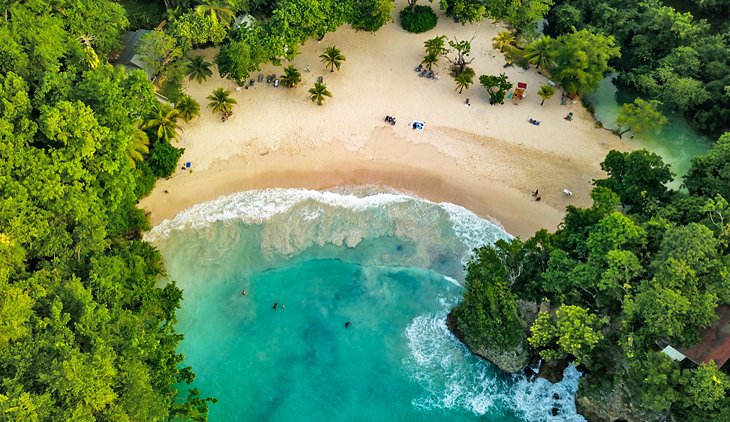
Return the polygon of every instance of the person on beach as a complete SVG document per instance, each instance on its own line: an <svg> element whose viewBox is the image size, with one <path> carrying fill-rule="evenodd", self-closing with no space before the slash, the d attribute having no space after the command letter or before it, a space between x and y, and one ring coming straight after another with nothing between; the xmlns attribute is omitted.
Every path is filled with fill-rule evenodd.
<svg viewBox="0 0 730 422"><path fill-rule="evenodd" d="M349 322L348 320L345 324L345 328L349 328L349 327L351 324L350 320Z"/></svg>
<svg viewBox="0 0 730 422"><path fill-rule="evenodd" d="M535 201L539 202L541 199L541 197L540 196L536 196L535 199Z"/></svg>
<svg viewBox="0 0 730 422"><path fill-rule="evenodd" d="M537 189L532 193L532 197L537 197L539 193L539 189Z"/></svg>

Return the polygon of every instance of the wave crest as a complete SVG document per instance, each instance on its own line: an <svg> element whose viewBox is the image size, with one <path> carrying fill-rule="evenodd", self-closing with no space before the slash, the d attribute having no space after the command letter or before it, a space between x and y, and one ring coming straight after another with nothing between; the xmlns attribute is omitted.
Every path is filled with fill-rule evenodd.
<svg viewBox="0 0 730 422"><path fill-rule="evenodd" d="M310 247L327 245L355 247L365 239L381 237L395 237L412 242L419 250L416 255L432 257L445 251L465 257L475 248L511 236L496 224L481 218L462 207L448 203L434 203L414 196L398 193L358 189L347 191L340 189L336 192L298 189L268 189L242 192L197 205L180 213L171 220L165 220L145 235L145 239L153 242L169 236L176 231L189 229L200 230L218 223L256 225L261 227L261 252L270 259L295 255Z"/></svg>

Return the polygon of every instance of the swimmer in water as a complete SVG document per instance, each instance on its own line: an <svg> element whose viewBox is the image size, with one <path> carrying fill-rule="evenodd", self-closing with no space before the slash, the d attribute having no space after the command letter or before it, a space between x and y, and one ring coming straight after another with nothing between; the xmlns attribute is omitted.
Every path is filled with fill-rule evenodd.
<svg viewBox="0 0 730 422"><path fill-rule="evenodd" d="M349 327L351 324L350 320L349 322L348 320L345 324L345 328L349 328Z"/></svg>
<svg viewBox="0 0 730 422"><path fill-rule="evenodd" d="M273 305L273 309L276 310L278 306L278 301L275 301Z"/></svg>
<svg viewBox="0 0 730 422"><path fill-rule="evenodd" d="M244 291L243 289L241 293L244 297L247 293L247 292L244 288Z"/></svg>

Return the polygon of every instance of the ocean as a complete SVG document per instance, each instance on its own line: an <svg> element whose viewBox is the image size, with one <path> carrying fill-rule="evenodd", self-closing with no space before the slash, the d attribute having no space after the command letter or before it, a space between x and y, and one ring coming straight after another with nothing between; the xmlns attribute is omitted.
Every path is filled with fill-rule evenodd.
<svg viewBox="0 0 730 422"><path fill-rule="evenodd" d="M184 292L176 329L185 336L179 348L197 375L194 384L203 394L220 400L210 408L210 421L406 421L475 420L502 421L584 421L575 411L574 397L581 373L569 366L561 383L553 384L541 379L530 383L521 375L504 374L489 363L475 357L447 330L445 320L449 309L460 300L464 276L463 266L475 247L512 237L497 225L453 204L431 202L380 187L357 187L323 192L293 189L273 189L238 193L196 206L155 227L145 238L160 248L170 276Z"/></svg>

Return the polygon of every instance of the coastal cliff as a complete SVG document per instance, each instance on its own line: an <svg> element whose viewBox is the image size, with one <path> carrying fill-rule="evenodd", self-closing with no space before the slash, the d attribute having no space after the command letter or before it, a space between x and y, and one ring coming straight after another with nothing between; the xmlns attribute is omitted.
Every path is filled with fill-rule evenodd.
<svg viewBox="0 0 730 422"><path fill-rule="evenodd" d="M635 405L623 383L619 383L614 385L608 385L590 389L586 387L587 383L585 378L581 384L575 399L577 412L585 417L588 421L597 422L611 422L620 420L628 422L651 422L663 420L668 416L664 413L649 412Z"/></svg>
<svg viewBox="0 0 730 422"><path fill-rule="evenodd" d="M530 356L526 346L522 343L516 347L507 349L484 346L475 346L466 340L465 336L459 329L459 323L457 318L452 310L447 317L447 325L450 331L474 354L492 363L503 371L512 373L519 372L528 364Z"/></svg>

